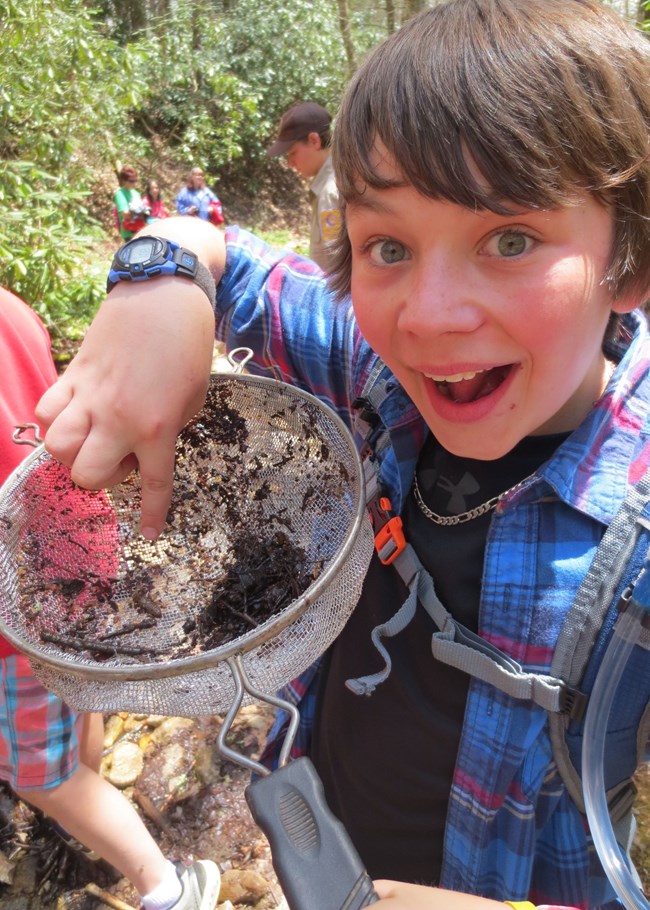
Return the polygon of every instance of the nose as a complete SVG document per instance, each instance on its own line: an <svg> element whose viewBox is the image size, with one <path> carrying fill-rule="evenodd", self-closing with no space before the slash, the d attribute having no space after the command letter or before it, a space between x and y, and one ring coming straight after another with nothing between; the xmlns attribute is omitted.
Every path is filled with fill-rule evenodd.
<svg viewBox="0 0 650 910"><path fill-rule="evenodd" d="M482 323L485 317L475 273L471 264L456 257L449 251L436 248L420 259L410 272L399 309L398 326L400 331L420 338L449 333L467 333L475 331Z"/></svg>

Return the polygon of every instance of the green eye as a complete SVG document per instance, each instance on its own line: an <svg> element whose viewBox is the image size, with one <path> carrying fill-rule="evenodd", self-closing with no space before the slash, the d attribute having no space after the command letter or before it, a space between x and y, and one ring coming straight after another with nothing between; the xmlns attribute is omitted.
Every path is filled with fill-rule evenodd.
<svg viewBox="0 0 650 910"><path fill-rule="evenodd" d="M382 261L389 264L401 261L405 258L405 249L403 245L398 242L391 240L381 241L378 251L380 257Z"/></svg>
<svg viewBox="0 0 650 910"><path fill-rule="evenodd" d="M499 254L505 257L510 257L519 255L526 251L527 243L527 239L524 234L517 232L507 232L500 235L497 242Z"/></svg>

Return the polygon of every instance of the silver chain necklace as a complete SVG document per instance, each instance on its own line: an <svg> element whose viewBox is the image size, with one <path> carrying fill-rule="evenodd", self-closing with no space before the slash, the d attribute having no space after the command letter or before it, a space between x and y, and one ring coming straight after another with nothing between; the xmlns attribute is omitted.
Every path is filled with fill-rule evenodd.
<svg viewBox="0 0 650 910"><path fill-rule="evenodd" d="M453 526L465 523L483 515L494 509L500 501L526 483L534 475L530 475L500 494L491 498L482 504L468 511L452 516L442 516L432 511L425 503L420 492L416 472L413 481L413 493L419 507L425 516L435 524L443 526ZM616 367L616 363L607 361L607 372L603 386L603 393Z"/></svg>
<svg viewBox="0 0 650 910"><path fill-rule="evenodd" d="M445 526L455 526L472 520L491 511L500 501L523 485L530 479L530 475L498 495L491 498L482 504L468 511L452 516L442 516L432 511L425 503L420 492L416 472L413 481L413 488L414 496L419 507L425 516L435 524Z"/></svg>

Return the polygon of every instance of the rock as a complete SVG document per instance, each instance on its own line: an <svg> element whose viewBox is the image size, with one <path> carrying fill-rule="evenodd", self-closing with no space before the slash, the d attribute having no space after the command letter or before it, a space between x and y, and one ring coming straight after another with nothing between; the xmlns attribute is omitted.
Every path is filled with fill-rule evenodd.
<svg viewBox="0 0 650 910"><path fill-rule="evenodd" d="M4 853L5 852L0 851L0 883L5 884L11 884L14 875L15 863L9 860Z"/></svg>
<svg viewBox="0 0 650 910"><path fill-rule="evenodd" d="M104 748L107 749L114 745L114 744L123 731L125 722L123 718L118 715L111 715L105 723L104 728Z"/></svg>
<svg viewBox="0 0 650 910"><path fill-rule="evenodd" d="M269 892L271 885L263 876L253 870L241 870L231 869L223 872L221 878L220 901L225 902L229 901L234 904L255 904L265 895Z"/></svg>
<svg viewBox="0 0 650 910"><path fill-rule="evenodd" d="M164 715L149 715L146 722L147 726L152 727L158 727L168 718Z"/></svg>
<svg viewBox="0 0 650 910"><path fill-rule="evenodd" d="M177 717L167 717L159 724L151 735L152 742L159 744L163 744L173 739L178 730L188 730L193 729L194 725L193 721L189 718Z"/></svg>
<svg viewBox="0 0 650 910"><path fill-rule="evenodd" d="M113 756L111 766L107 773L107 780L116 787L123 789L134 784L144 768L144 755L136 743L124 742L116 745L113 751Z"/></svg>
<svg viewBox="0 0 650 910"><path fill-rule="evenodd" d="M198 792L201 786L194 773L195 754L198 746L195 724L185 718L168 718L149 735L143 738L146 751L146 760L143 771L137 783L139 791L147 795L161 812L165 812L170 805L181 798L186 799Z"/></svg>

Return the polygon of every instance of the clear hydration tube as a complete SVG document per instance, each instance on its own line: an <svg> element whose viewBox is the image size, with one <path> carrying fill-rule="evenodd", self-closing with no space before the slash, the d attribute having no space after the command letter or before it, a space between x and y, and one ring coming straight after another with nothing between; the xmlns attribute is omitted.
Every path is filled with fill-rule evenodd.
<svg viewBox="0 0 650 910"><path fill-rule="evenodd" d="M630 653L639 639L644 619L650 614L650 581L647 569L640 578L624 612L618 617L613 634L594 684L586 714L582 755L583 788L587 817L596 850L605 872L618 897L628 910L650 910L650 905L624 858L616 840L609 815L604 780L604 756L606 732L613 700Z"/></svg>

